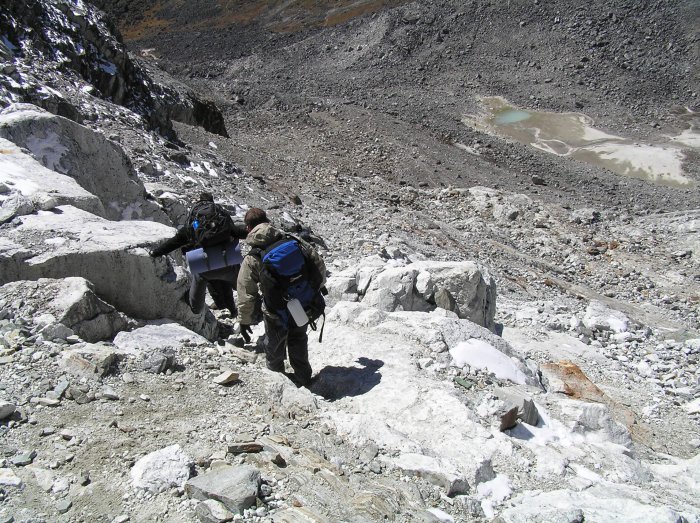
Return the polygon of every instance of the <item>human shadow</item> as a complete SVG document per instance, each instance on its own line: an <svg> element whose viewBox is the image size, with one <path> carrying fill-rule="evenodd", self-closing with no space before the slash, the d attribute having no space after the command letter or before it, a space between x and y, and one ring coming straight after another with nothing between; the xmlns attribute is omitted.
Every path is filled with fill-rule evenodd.
<svg viewBox="0 0 700 523"><path fill-rule="evenodd" d="M348 367L326 366L317 374L310 389L314 393L329 401L334 401L346 397L358 396L364 394L380 383L382 374L377 371L384 365L383 361L361 357L355 361L363 367Z"/></svg>

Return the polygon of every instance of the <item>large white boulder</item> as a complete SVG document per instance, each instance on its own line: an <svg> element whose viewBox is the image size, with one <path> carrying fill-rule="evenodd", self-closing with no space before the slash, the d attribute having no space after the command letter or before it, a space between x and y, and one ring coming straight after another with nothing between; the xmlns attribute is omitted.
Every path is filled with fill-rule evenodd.
<svg viewBox="0 0 700 523"><path fill-rule="evenodd" d="M68 119L50 113L31 104L14 104L0 111L0 136L28 150L33 157L48 169L75 179L80 186L100 200L105 212L104 216L112 220L131 219L151 219L167 223L167 217L154 202L147 200L145 188L138 178L129 159L119 145L106 139L103 135Z"/></svg>
<svg viewBox="0 0 700 523"><path fill-rule="evenodd" d="M148 454L138 460L131 469L132 482L135 488L157 493L172 487L183 487L191 475L191 467L192 461L182 450L180 446L176 444Z"/></svg>
<svg viewBox="0 0 700 523"><path fill-rule="evenodd" d="M173 267L169 258L152 259L145 248L171 237L176 230L159 223L147 221L109 221L71 206L60 206L51 211L42 211L21 217L19 225L5 230L0 240L0 284L18 280L37 280L41 278L64 278L72 276L84 278L92 283L96 294L102 299L130 317L146 320L172 318L194 331L210 339L215 335L216 323L212 313L195 315L180 298L188 291L189 281L183 267Z"/></svg>
<svg viewBox="0 0 700 523"><path fill-rule="evenodd" d="M0 197L0 223L5 223L16 217L32 213L38 210L49 210L59 205L68 204L103 217L106 213L101 200L83 188L73 178L49 170L32 157L24 152L15 144L0 137L0 185L6 186Z"/></svg>
<svg viewBox="0 0 700 523"><path fill-rule="evenodd" d="M491 330L495 329L494 319L496 303L496 288L495 281L486 268L473 262L442 262L421 261L402 266L386 266L381 268L373 267L369 270L362 266L355 270L349 269L330 279L331 297L337 299L348 299L353 293L357 293L364 304L374 307L382 311L420 311L427 312L440 308L453 312L460 318L467 319Z"/></svg>
<svg viewBox="0 0 700 523"><path fill-rule="evenodd" d="M52 339L57 324L63 325L84 340L90 342L110 339L127 325L127 319L112 306L99 298L94 292L92 284L83 278L77 277L70 277L63 279L53 279L41 278L36 281L21 280L3 285L1 292L7 302L21 304L19 312L24 317L23 311L31 309L36 311L31 317L45 338Z"/></svg>

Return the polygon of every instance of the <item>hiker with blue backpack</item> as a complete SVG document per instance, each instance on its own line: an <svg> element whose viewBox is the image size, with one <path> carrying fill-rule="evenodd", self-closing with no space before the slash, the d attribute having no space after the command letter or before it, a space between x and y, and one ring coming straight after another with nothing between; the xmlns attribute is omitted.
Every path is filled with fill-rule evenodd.
<svg viewBox="0 0 700 523"><path fill-rule="evenodd" d="M228 310L233 318L238 314L233 294L242 258L240 252L239 240L246 237L248 231L243 223L233 221L229 213L220 205L215 203L211 193L203 192L189 212L186 224L178 229L176 234L153 249L149 254L153 257L159 257L180 248L185 254L192 276L191 289L182 297L194 313L199 314L204 308L207 287L218 308Z"/></svg>
<svg viewBox="0 0 700 523"><path fill-rule="evenodd" d="M287 355L294 374L288 377L299 386L310 386L312 371L308 357L308 345L307 326L316 331L316 321L324 314L326 270L323 260L310 244L298 237L285 233L271 225L264 210L252 207L246 214L244 220L248 233L246 242L252 247L243 260L237 283L239 322L242 336L249 343L257 305L262 300L263 318L265 330L264 345L267 368L273 371L284 373L285 369L284 363Z"/></svg>

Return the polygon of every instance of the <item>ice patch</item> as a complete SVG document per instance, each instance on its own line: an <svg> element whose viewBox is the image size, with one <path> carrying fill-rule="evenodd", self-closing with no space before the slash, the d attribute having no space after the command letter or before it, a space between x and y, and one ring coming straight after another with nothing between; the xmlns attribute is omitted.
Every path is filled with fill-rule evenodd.
<svg viewBox="0 0 700 523"><path fill-rule="evenodd" d="M481 369L485 369L493 373L498 379L506 379L518 384L526 384L527 378L512 359L499 351L487 342L476 339L472 339L467 341L461 342L449 350L453 360L453 366L461 367L466 364Z"/></svg>

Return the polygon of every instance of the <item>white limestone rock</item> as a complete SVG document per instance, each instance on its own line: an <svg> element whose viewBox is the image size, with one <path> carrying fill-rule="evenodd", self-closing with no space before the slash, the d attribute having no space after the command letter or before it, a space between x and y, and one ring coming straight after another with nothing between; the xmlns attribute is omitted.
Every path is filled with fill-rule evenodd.
<svg viewBox="0 0 700 523"><path fill-rule="evenodd" d="M157 493L172 487L182 487L191 476L191 468L192 460L184 453L179 445L175 444L149 454L139 459L134 465L131 470L132 483L135 488Z"/></svg>
<svg viewBox="0 0 700 523"><path fill-rule="evenodd" d="M54 212L41 212L22 217L20 224L9 230L0 240L0 284L18 280L36 280L43 277L56 278L79 276L91 282L95 292L102 299L130 317L147 320L171 318L209 339L214 337L217 322L211 313L195 315L181 298L190 285L183 267L172 265L169 256L153 260L144 247L153 245L171 237L175 229L155 222L139 221L108 221L71 206L58 206Z"/></svg>
<svg viewBox="0 0 700 523"><path fill-rule="evenodd" d="M0 182L8 188L10 192L0 195L0 223L8 222L15 217L30 214L38 210L50 210L59 205L71 205L99 216L105 216L106 212L103 205L98 198L80 186L74 179L46 168L33 158L21 150L18 146L4 138L0 138L0 148L3 152L0 156Z"/></svg>
<svg viewBox="0 0 700 523"><path fill-rule="evenodd" d="M29 104L14 104L0 112L0 136L30 151L31 155L46 168L73 178L81 187L99 199L104 210L103 216L113 220L134 219L151 219L168 224L166 216L154 202L145 199L145 188L138 179L129 159L119 145L106 139L105 136L77 123Z"/></svg>
<svg viewBox="0 0 700 523"><path fill-rule="evenodd" d="M609 331L615 333L622 333L628 331L631 323L629 318L624 314L618 311L611 309L603 303L598 301L594 300L587 307L583 320L583 324L592 331Z"/></svg>
<svg viewBox="0 0 700 523"><path fill-rule="evenodd" d="M23 484L22 480L16 475L12 469L6 468L0 468L0 486L21 487Z"/></svg>
<svg viewBox="0 0 700 523"><path fill-rule="evenodd" d="M493 331L496 300L496 291L495 282L486 269L472 262L441 262L419 261L400 267L388 268L374 275L371 280L362 300L364 304L386 311L430 311L439 306L449 306L460 318L468 319ZM358 282L358 290L362 286Z"/></svg>
<svg viewBox="0 0 700 523"><path fill-rule="evenodd" d="M40 332L45 339L66 339L74 333L85 341L92 342L110 339L127 325L127 318L112 306L101 299L96 295L90 282L81 277L70 277L63 279L55 279L41 278L36 281L21 280L3 285L2 290L5 296L22 297L17 302L22 304L18 312L22 313L30 308L43 314L33 313L34 323L40 326Z"/></svg>
<svg viewBox="0 0 700 523"><path fill-rule="evenodd" d="M483 457L476 459L467 466L456 469L452 463L441 459L414 453L404 453L396 458L390 460L391 464L400 469L406 474L419 476L436 485L445 489L445 493L449 496L468 493L471 489L475 489L478 484L493 479L495 476L490 459Z"/></svg>

